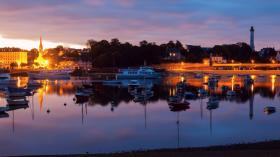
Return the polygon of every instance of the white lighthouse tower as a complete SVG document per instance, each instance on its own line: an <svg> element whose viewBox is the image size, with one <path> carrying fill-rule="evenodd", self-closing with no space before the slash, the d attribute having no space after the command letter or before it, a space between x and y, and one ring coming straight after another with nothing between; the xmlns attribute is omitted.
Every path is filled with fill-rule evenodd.
<svg viewBox="0 0 280 157"><path fill-rule="evenodd" d="M253 52L254 51L255 51L254 37L254 30L255 32L253 25L250 30L250 46Z"/></svg>

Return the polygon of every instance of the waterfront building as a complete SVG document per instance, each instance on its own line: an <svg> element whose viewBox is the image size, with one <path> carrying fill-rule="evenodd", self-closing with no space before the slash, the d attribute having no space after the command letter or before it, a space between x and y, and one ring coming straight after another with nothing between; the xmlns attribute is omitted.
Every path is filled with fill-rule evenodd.
<svg viewBox="0 0 280 157"><path fill-rule="evenodd" d="M180 60L184 59L184 57L181 53L180 49L176 48L168 48L166 49L167 57L166 56L165 60L176 61L182 61Z"/></svg>
<svg viewBox="0 0 280 157"><path fill-rule="evenodd" d="M29 52L16 48L1 48L0 51L0 67L4 68L8 68L13 63L17 63L19 65L23 64L27 64L27 53Z"/></svg>
<svg viewBox="0 0 280 157"><path fill-rule="evenodd" d="M227 61L221 56L212 56L210 57L211 63L217 63L222 64L223 63L227 63Z"/></svg>
<svg viewBox="0 0 280 157"><path fill-rule="evenodd" d="M254 30L255 32L253 25L250 30L250 46L253 52L254 51L255 51L254 37Z"/></svg>

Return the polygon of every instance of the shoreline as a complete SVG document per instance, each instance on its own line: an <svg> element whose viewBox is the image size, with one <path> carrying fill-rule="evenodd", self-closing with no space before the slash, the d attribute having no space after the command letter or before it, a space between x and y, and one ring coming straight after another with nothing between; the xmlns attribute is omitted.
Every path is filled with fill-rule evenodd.
<svg viewBox="0 0 280 157"><path fill-rule="evenodd" d="M235 144L219 146L199 147L190 148L166 149L144 150L133 151L121 152L111 153L89 154L75 154L53 155L34 155L30 157L64 157L68 156L73 157L133 157L177 157L181 156L188 157L205 157L209 156L222 157L226 156L227 157L249 157L247 156L261 157L266 156L264 157L280 156L280 140L269 141L252 143ZM26 157L31 155L23 155L22 157Z"/></svg>

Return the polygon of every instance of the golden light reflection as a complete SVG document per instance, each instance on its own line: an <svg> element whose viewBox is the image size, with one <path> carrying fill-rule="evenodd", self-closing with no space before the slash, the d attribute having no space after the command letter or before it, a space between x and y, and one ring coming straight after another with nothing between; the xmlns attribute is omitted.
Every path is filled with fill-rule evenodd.
<svg viewBox="0 0 280 157"><path fill-rule="evenodd" d="M251 87L251 91L253 94L254 90L254 84L252 84Z"/></svg>
<svg viewBox="0 0 280 157"><path fill-rule="evenodd" d="M231 79L231 87L232 85L231 90L234 90L234 86L236 77L234 74Z"/></svg>
<svg viewBox="0 0 280 157"><path fill-rule="evenodd" d="M21 83L20 77L17 77L17 87L20 87Z"/></svg>
<svg viewBox="0 0 280 157"><path fill-rule="evenodd" d="M42 88L40 89L38 89L38 97L40 109L40 111L42 111L43 103L43 98L44 92Z"/></svg>
<svg viewBox="0 0 280 157"><path fill-rule="evenodd" d="M181 65L184 65L184 62L181 62Z"/></svg>
<svg viewBox="0 0 280 157"><path fill-rule="evenodd" d="M275 90L275 89L276 75L271 75L271 89L273 93Z"/></svg>
<svg viewBox="0 0 280 157"><path fill-rule="evenodd" d="M209 79L209 77L210 76L206 75L204 77L204 83L207 83Z"/></svg>
<svg viewBox="0 0 280 157"><path fill-rule="evenodd" d="M185 79L182 75L180 78L181 83L182 81L183 83Z"/></svg>
<svg viewBox="0 0 280 157"><path fill-rule="evenodd" d="M174 89L172 89L172 95L173 97L176 93L176 90Z"/></svg>

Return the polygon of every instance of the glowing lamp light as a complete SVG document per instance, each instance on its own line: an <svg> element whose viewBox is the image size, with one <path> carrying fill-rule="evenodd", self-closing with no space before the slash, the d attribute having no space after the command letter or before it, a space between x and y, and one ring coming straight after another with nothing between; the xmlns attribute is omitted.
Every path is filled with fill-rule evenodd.
<svg viewBox="0 0 280 157"><path fill-rule="evenodd" d="M16 61L18 69L19 67L20 69L21 62L20 61Z"/></svg>

